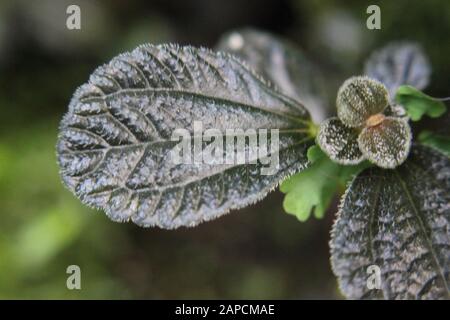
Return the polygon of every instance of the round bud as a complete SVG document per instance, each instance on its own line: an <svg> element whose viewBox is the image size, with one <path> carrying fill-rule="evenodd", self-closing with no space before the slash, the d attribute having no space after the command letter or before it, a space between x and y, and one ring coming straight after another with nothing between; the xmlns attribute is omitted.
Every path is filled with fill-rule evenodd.
<svg viewBox="0 0 450 320"><path fill-rule="evenodd" d="M385 168L395 168L404 162L408 156L411 144L411 130L406 119L391 117L385 117L379 124L372 126L368 126L362 130L358 138L358 144L360 150L366 159L380 167Z"/></svg>
<svg viewBox="0 0 450 320"><path fill-rule="evenodd" d="M335 162L345 165L353 165L359 163L363 160L363 156L359 148L357 138L358 140L358 131L357 129L346 127L338 118L334 117L328 119L321 123L316 139L316 142L329 158Z"/></svg>
<svg viewBox="0 0 450 320"><path fill-rule="evenodd" d="M356 76L345 81L338 91L336 104L338 117L344 124L350 127L360 127L365 125L367 119L373 115L380 113L386 108L389 102L389 95L385 86L380 82L365 76Z"/></svg>

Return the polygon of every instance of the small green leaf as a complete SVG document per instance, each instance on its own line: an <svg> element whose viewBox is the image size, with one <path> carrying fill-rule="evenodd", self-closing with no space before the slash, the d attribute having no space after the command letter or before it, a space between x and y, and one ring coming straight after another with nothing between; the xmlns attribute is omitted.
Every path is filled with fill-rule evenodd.
<svg viewBox="0 0 450 320"><path fill-rule="evenodd" d="M437 118L444 114L446 110L446 106L443 102L436 99L425 94L419 90L411 86L407 85L403 85L398 88L396 95L396 101L400 104L406 109L407 113L413 121L418 121L425 115L426 115L432 118Z"/></svg>
<svg viewBox="0 0 450 320"><path fill-rule="evenodd" d="M450 156L450 137L434 133L430 131L424 131L419 134L418 139L422 144L432 147L442 152L448 156Z"/></svg>
<svg viewBox="0 0 450 320"><path fill-rule="evenodd" d="M283 204L284 209L287 213L295 215L302 222L306 221L313 211L316 218L322 218L336 193L341 191L352 176L367 166L366 162L357 166L343 166L331 161L321 149L317 146L311 146L307 152L309 161L312 163L308 168L284 181L280 187L281 191L286 194Z"/></svg>
<svg viewBox="0 0 450 320"><path fill-rule="evenodd" d="M322 158L324 154L320 147L316 145L312 145L314 146L309 147L307 151L307 156L308 160L312 163L316 162L318 159Z"/></svg>

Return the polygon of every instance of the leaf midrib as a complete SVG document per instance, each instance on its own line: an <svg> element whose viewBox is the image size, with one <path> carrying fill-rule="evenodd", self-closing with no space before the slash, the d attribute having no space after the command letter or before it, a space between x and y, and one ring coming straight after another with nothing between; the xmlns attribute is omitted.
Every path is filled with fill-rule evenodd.
<svg viewBox="0 0 450 320"><path fill-rule="evenodd" d="M276 97L284 102L286 107L291 108L303 113L302 115L296 115L279 112L252 104L239 101L232 100L228 98L209 95L202 93L182 89L162 88L143 88L139 89L131 88L123 89L118 91L100 96L96 96L78 99L82 102L86 103L93 102L106 101L107 99L114 98L123 94L131 94L151 92L158 93L169 93L183 95L189 95L205 99L209 99L223 102L224 104L237 105L242 107L272 114L304 125L308 123L309 117L308 113L304 107L300 106L296 108L292 105L288 104L282 97L277 94ZM308 120L301 119L303 117L307 118Z"/></svg>
<svg viewBox="0 0 450 320"><path fill-rule="evenodd" d="M66 128L73 129L79 131L86 132L97 137L101 138L107 145L102 148L83 150L72 150L68 149L60 153L63 154L67 153L70 154L82 154L88 152L97 151L97 152L113 150L115 149L122 150L126 150L135 148L140 147L145 147L159 143L163 144L172 142L173 143L178 143L179 140L174 141L169 139L163 139L148 141L132 143L120 145L111 145L100 136L93 132L85 128L73 127L69 126ZM298 128L300 129L277 129L279 133L289 135L287 134L300 133L306 133L309 131ZM258 135L258 133L254 134L248 134L244 133L222 134L223 137L242 137L240 136L248 137ZM204 136L190 135L187 139L191 140L202 137ZM312 137L309 138L313 139Z"/></svg>
<svg viewBox="0 0 450 320"><path fill-rule="evenodd" d="M244 163L242 164L235 164L223 167L223 170L217 171L210 175L204 176L199 177L201 178L195 177L196 178L186 180L181 183L175 184L161 188L150 187L135 189L131 189L126 186L125 183L121 186L111 189L106 192L110 193L119 188L124 188L132 192L145 192L152 191L163 192L169 189L177 187L184 187L190 184L206 179L210 178L216 175L221 174L227 171L235 168L241 166L246 166L250 164ZM307 136L307 138L290 145L283 148L278 149L278 152L282 152L311 140L313 139ZM88 195L97 194L101 194L102 192L93 192ZM257 158L256 160L268 158L271 155L265 157Z"/></svg>
<svg viewBox="0 0 450 320"><path fill-rule="evenodd" d="M395 174L402 188L406 195L412 209L415 215L418 222L419 227L422 232L422 237L425 241L426 245L431 253L433 263L435 267L437 272L441 278L443 283L446 290L446 296L450 298L450 290L447 283L444 273L440 265L435 251L433 247L432 243L427 234L425 226L426 224L424 220L423 220L415 202L405 182L401 177L398 170L394 170Z"/></svg>

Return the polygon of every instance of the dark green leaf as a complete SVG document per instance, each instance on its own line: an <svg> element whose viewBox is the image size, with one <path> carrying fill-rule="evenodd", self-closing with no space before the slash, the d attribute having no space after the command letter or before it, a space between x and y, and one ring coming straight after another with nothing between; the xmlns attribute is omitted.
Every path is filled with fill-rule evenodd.
<svg viewBox="0 0 450 320"><path fill-rule="evenodd" d="M432 118L436 118L442 116L446 111L446 107L444 103L434 98L427 95L413 87L407 85L403 85L398 88L395 99L397 103L401 105L405 108L407 113L413 121L419 121L424 114Z"/></svg>
<svg viewBox="0 0 450 320"><path fill-rule="evenodd" d="M385 170L374 167L365 170L357 176L347 190L341 204L337 219L332 230L331 249L331 259L333 270L338 278L341 290L348 298L363 299L383 298L388 299L448 299L450 282L450 159L439 152L427 147L417 145L412 148L410 157L403 165L393 170ZM369 279L368 266L377 265L381 270L380 289L369 289L367 285Z"/></svg>
<svg viewBox="0 0 450 320"><path fill-rule="evenodd" d="M420 89L424 88L428 85L431 69L428 60L420 47L416 43L401 42L399 43L393 43L373 53L366 63L365 72L369 77L379 80L387 86L391 99L393 99L399 86L404 85L410 85Z"/></svg>
<svg viewBox="0 0 450 320"><path fill-rule="evenodd" d="M87 205L105 210L108 216L115 221L132 221L141 226L159 226L165 228L175 228L181 226L193 226L203 221L214 219L233 209L248 205L262 198L285 177L305 167L309 137L307 133L308 113L301 104L277 92L239 60L228 54L190 47L142 45L130 53L121 54L99 68L91 75L90 80L76 91L61 125L57 149L62 178L65 185ZM171 151L179 142L171 138L175 130L185 128L193 141L193 121L202 121L203 130L214 128L225 134L225 129L279 129L279 144L266 156L255 153L247 138L245 143L255 163L235 164L176 164L171 157ZM279 151L279 169L272 175L262 175L263 162ZM225 152L234 156L243 151L228 147Z"/></svg>
<svg viewBox="0 0 450 320"><path fill-rule="evenodd" d="M326 105L326 91L324 87L324 80L320 71L305 55L295 44L274 35L264 32L251 29L243 29L233 31L224 35L220 40L216 49L229 52L241 58L260 74L273 83L285 94L303 102L310 112L313 118L316 122L320 122L325 119L327 114Z"/></svg>

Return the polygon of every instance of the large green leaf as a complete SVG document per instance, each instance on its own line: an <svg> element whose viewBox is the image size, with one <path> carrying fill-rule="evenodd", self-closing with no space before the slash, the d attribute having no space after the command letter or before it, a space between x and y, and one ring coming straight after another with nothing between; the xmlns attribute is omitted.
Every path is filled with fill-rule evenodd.
<svg viewBox="0 0 450 320"><path fill-rule="evenodd" d="M190 47L143 45L131 52L119 55L93 73L88 82L76 91L61 125L57 149L62 178L66 186L87 205L105 210L108 216L115 221L132 221L141 226L159 226L165 228L175 228L181 226L193 226L203 221L217 218L232 209L243 207L260 199L276 186L281 179L305 167L307 161L306 152L311 140L306 131L309 119L308 113L300 103L279 93L238 59L228 54ZM208 163L175 163L171 157L172 151L179 141L173 141L172 135L176 129L187 129L194 146L199 137L194 137L194 121L202 121L203 131L214 128L223 134L226 129L279 129L279 143L266 155L257 152L246 138L245 143L247 150L241 151L237 148L226 148L214 155L221 158L225 154L238 157L247 151L249 156L245 164ZM269 159L279 153L278 171L271 175L262 174ZM275 138L269 135L270 142Z"/></svg>
<svg viewBox="0 0 450 320"><path fill-rule="evenodd" d="M333 271L338 277L341 290L348 298L423 299L447 299L450 295L450 159L439 152L427 147L415 145L411 150L410 156L404 164L394 170L385 170L374 167L366 169L355 178L347 190L340 207L337 219L332 230L331 249ZM381 289L368 289L368 268L373 264L381 269Z"/></svg>
<svg viewBox="0 0 450 320"><path fill-rule="evenodd" d="M391 99L394 99L398 87L402 85L410 85L419 89L423 89L428 85L431 69L429 62L421 47L415 43L407 42L394 42L373 53L365 64L365 73L370 77L378 80L384 83L388 89Z"/></svg>
<svg viewBox="0 0 450 320"><path fill-rule="evenodd" d="M247 28L246 29L236 30L225 34L220 40L217 46L218 50L222 50L236 55L248 63L253 69L276 85L284 94L302 101L308 109L316 122L321 122L327 115L326 93L323 77L318 67L294 44L287 40L269 33Z"/></svg>

